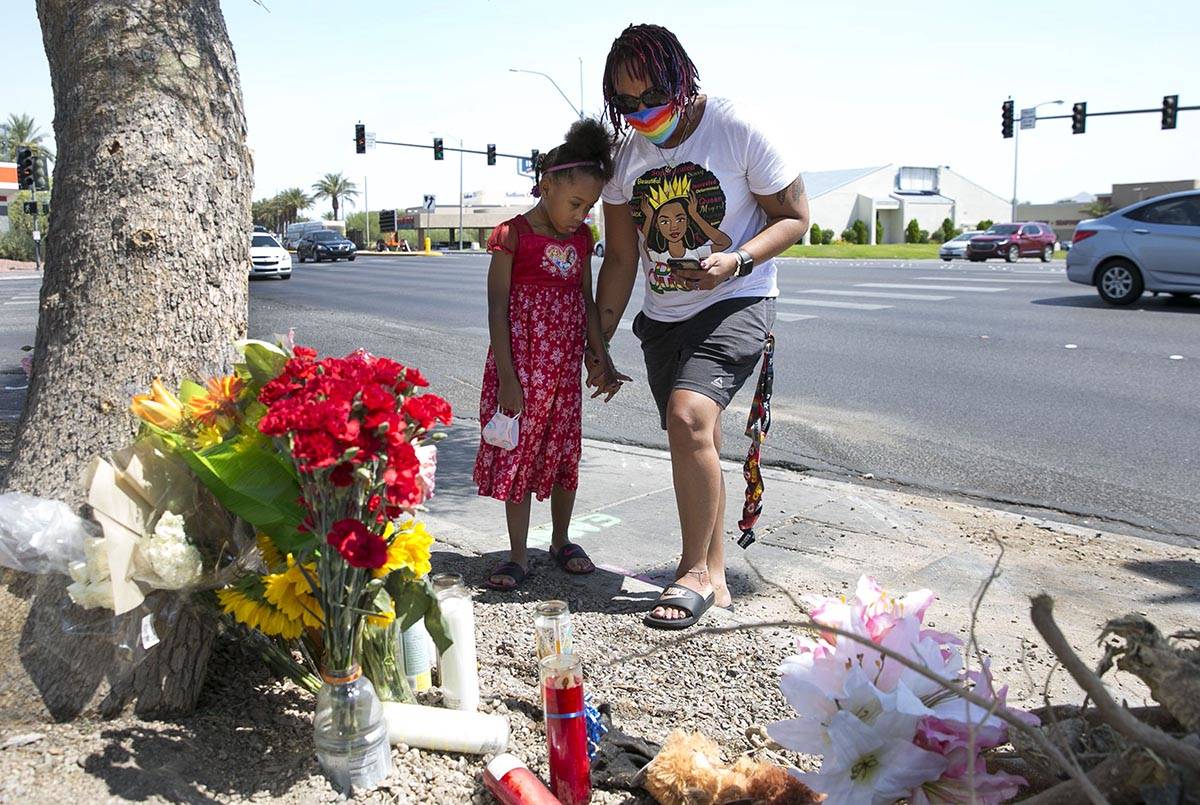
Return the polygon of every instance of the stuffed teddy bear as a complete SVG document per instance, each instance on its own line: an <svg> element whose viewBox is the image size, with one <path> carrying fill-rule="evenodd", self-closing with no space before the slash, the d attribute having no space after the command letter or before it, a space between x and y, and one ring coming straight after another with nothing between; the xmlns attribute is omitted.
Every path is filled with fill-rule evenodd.
<svg viewBox="0 0 1200 805"><path fill-rule="evenodd" d="M801 805L820 802L824 800L778 765L743 757L730 767L721 760L719 748L714 741L700 734L674 730L658 754L644 770L641 786L662 805Z"/></svg>

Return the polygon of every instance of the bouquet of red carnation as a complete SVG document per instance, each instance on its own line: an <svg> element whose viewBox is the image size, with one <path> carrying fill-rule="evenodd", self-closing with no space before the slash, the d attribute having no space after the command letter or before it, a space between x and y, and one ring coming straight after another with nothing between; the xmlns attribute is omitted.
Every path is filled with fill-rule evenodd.
<svg viewBox="0 0 1200 805"><path fill-rule="evenodd" d="M258 424L261 432L274 438L295 465L307 516L303 529L311 536L303 546L299 564L314 558L317 578L308 580L320 602L324 628L326 667L344 672L357 664L357 639L363 617L372 614L385 581L371 572L389 563L389 522L413 510L429 493L417 451L437 423L450 424L452 408L441 397L417 392L429 384L418 370L359 350L343 358L317 359L316 351L297 345L281 374L263 386L257 399L268 408Z"/></svg>

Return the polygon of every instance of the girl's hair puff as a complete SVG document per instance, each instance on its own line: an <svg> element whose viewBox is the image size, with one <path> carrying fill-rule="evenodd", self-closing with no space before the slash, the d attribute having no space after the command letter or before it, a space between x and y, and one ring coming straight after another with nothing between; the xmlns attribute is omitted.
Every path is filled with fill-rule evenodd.
<svg viewBox="0 0 1200 805"><path fill-rule="evenodd" d="M567 132L565 142L540 156L535 167L535 187L544 174L558 166L573 163L584 163L554 172L555 177L567 178L577 172L608 182L612 177L614 172L611 136L600 121L590 118L577 120Z"/></svg>

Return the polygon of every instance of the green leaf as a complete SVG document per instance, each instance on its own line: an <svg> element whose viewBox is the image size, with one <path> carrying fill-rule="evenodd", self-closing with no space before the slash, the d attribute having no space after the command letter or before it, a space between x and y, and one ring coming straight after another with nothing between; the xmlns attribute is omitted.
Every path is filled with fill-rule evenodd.
<svg viewBox="0 0 1200 805"><path fill-rule="evenodd" d="M190 379L186 379L181 382L179 396L180 401L186 404L192 399L207 393L205 387Z"/></svg>
<svg viewBox="0 0 1200 805"><path fill-rule="evenodd" d="M396 610L396 617L403 629L407 629L423 618L426 626L439 652L443 652L451 646L452 642L449 636L431 585L427 577L414 580L400 572L393 572L387 577L385 586L392 597Z"/></svg>
<svg viewBox="0 0 1200 805"><path fill-rule="evenodd" d="M290 356L281 348L263 341L250 339L235 343L237 347L241 350L244 357L244 366L251 379L251 384L254 388L258 389L279 375L283 369Z"/></svg>
<svg viewBox="0 0 1200 805"><path fill-rule="evenodd" d="M201 481L227 509L270 536L279 551L295 553L314 539L312 535L298 531L305 513L299 501L300 489L293 467L271 448L246 443L239 439L232 439L202 451L179 450L180 454Z"/></svg>

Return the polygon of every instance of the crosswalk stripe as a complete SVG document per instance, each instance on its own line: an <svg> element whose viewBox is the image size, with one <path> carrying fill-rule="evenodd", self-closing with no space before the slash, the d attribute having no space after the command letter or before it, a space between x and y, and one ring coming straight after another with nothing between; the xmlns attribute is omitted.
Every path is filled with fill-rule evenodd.
<svg viewBox="0 0 1200 805"><path fill-rule="evenodd" d="M791 305L821 307L862 310L878 310L889 309L894 307L890 305L870 304L820 300L794 299L777 299L779 303Z"/></svg>
<svg viewBox="0 0 1200 805"><path fill-rule="evenodd" d="M887 288L921 290L933 290L989 293L1002 292L1008 290L1007 288L978 287L966 286L909 284L893 283L859 283L854 287Z"/></svg>
<svg viewBox="0 0 1200 805"><path fill-rule="evenodd" d="M1058 280L1007 279L999 278L984 278L952 276L948 277L926 276L914 278L920 280L929 280L963 282L1000 283L1029 284L1057 284Z"/></svg>
<svg viewBox="0 0 1200 805"><path fill-rule="evenodd" d="M24 300L22 301L10 301L2 303L6 306L24 305L25 306L35 306L38 304L38 300Z"/></svg>
<svg viewBox="0 0 1200 805"><path fill-rule="evenodd" d="M806 293L839 296L881 298L921 301L943 301L953 299L953 296L930 295L922 294L897 293L877 291L857 291L814 289L807 289L801 292Z"/></svg>
<svg viewBox="0 0 1200 805"><path fill-rule="evenodd" d="M776 312L776 319L786 322L794 322L820 318L815 315L799 314L784 312Z"/></svg>

